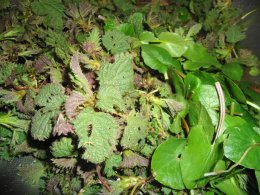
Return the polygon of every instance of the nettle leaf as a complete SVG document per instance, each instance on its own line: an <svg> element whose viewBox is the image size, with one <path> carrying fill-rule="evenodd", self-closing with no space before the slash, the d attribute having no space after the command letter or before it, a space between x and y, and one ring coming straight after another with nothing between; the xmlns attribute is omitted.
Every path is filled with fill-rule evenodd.
<svg viewBox="0 0 260 195"><path fill-rule="evenodd" d="M146 65L155 70L157 70L161 73L166 73L170 67L172 67L174 68L178 62L172 58L170 54L165 49L155 45L151 45L145 44L146 45L142 45L142 58L143 58Z"/></svg>
<svg viewBox="0 0 260 195"><path fill-rule="evenodd" d="M127 119L127 126L126 126L124 131L122 140L121 141L121 145L125 148L132 148L137 146L140 140L144 139L146 137L147 133L147 120L139 113L134 112L136 111L131 111L128 116Z"/></svg>
<svg viewBox="0 0 260 195"><path fill-rule="evenodd" d="M63 17L65 17L64 10L65 8L63 4L60 0L36 0L30 4L34 13L36 14L44 17L44 22L42 23L46 26L51 27L55 29L62 29L63 25Z"/></svg>
<svg viewBox="0 0 260 195"><path fill-rule="evenodd" d="M86 159L93 163L100 163L113 154L113 150L114 150L117 143L118 132L117 125L112 116L108 114L100 112L96 112L91 108L85 108L76 118L73 122L76 132L79 138L79 143L78 147L84 147L85 151L82 158Z"/></svg>
<svg viewBox="0 0 260 195"><path fill-rule="evenodd" d="M142 156L137 153L134 152L130 150L125 150L123 153L123 161L121 165L122 168L134 168L135 166L142 167L148 167L149 165L149 160Z"/></svg>
<svg viewBox="0 0 260 195"><path fill-rule="evenodd" d="M105 63L101 65L100 71L98 73L98 77L100 86L97 97L98 97L98 101L96 105L99 109L112 113L115 112L114 106L120 109L118 110L125 111L125 102L122 96L134 89L134 75L132 63L132 56L128 54L121 54L115 56L115 61L113 64L109 63Z"/></svg>
<svg viewBox="0 0 260 195"><path fill-rule="evenodd" d="M59 158L57 159L51 159L52 163L57 167L61 169L65 169L70 170L74 168L75 166L76 168L77 160L76 158Z"/></svg>
<svg viewBox="0 0 260 195"><path fill-rule="evenodd" d="M254 129L255 127L248 123L242 123L244 124L239 124L233 127L231 127L227 128L226 133L227 135L228 133L228 137L224 142L224 153L227 158L237 163L239 162L239 164L247 168L260 170L260 145L259 147L260 141L260 134ZM248 153L246 155L242 161L240 163L239 161L244 153L249 149ZM250 150L249 147L253 147Z"/></svg>
<svg viewBox="0 0 260 195"><path fill-rule="evenodd" d="M60 136L61 135L67 135L68 133L72 133L73 131L73 126L65 119L63 114L61 113L60 113L57 120L55 125L53 129L53 133L54 137L56 135Z"/></svg>
<svg viewBox="0 0 260 195"><path fill-rule="evenodd" d="M103 44L106 48L108 50L113 54L116 54L124 52L130 49L130 45L128 41L129 41L129 37L125 35L121 32L116 30L111 30L106 32L102 39Z"/></svg>
<svg viewBox="0 0 260 195"><path fill-rule="evenodd" d="M13 63L9 63L2 65L0 68L0 84L4 84L6 81L11 75L13 71L16 67L17 65Z"/></svg>
<svg viewBox="0 0 260 195"><path fill-rule="evenodd" d="M162 42L158 45L161 47L165 49L169 52L172 57L181 57L188 49L192 44L193 46L193 41L189 38L185 38L176 33L168 32L163 32L158 36L159 40L158 42Z"/></svg>
<svg viewBox="0 0 260 195"><path fill-rule="evenodd" d="M233 43L239 42L239 41L243 40L246 36L244 32L242 32L241 28L237 25L231 25L228 29L226 33L225 34L228 42Z"/></svg>
<svg viewBox="0 0 260 195"><path fill-rule="evenodd" d="M169 139L158 146L152 158L151 167L153 174L155 177L155 179L164 185L172 188L180 190L185 188L182 177L181 168L180 161L181 163L180 156L186 144L186 139L183 139L171 138Z"/></svg>
<svg viewBox="0 0 260 195"><path fill-rule="evenodd" d="M18 166L18 175L20 175L25 182L31 185L39 186L40 183L43 177L44 177L47 175L45 171L46 169L46 168L43 164L43 163L36 159L31 162L33 163L20 164L20 166Z"/></svg>
<svg viewBox="0 0 260 195"><path fill-rule="evenodd" d="M64 137L59 140L54 142L53 141L51 148L51 152L54 157L68 157L73 155L74 151L74 147L72 143L72 139L70 138Z"/></svg>
<svg viewBox="0 0 260 195"><path fill-rule="evenodd" d="M77 110L78 106L82 105L85 101L86 103L87 98L86 96L79 92L75 91L72 92L72 93L67 99L65 103L65 107L66 115L69 119L71 119L77 115Z"/></svg>
<svg viewBox="0 0 260 195"><path fill-rule="evenodd" d="M184 58L185 56L188 60L184 62L184 69L189 70L197 70L203 67L203 68L207 68L211 66L220 66L220 64L215 56L211 55L204 46L203 46L199 44L193 44L192 46L188 48L188 49L184 54Z"/></svg>
<svg viewBox="0 0 260 195"><path fill-rule="evenodd" d="M36 112L32 119L31 128L31 134L34 139L38 140L43 141L49 138L52 132L52 118L57 114L54 112L42 112L42 110L40 110Z"/></svg>
<svg viewBox="0 0 260 195"><path fill-rule="evenodd" d="M116 175L116 172L114 168L118 168L121 164L122 163L122 159L121 155L118 155L115 154L111 155L105 162L105 166L103 171L105 175L106 174L107 177L111 177Z"/></svg>
<svg viewBox="0 0 260 195"><path fill-rule="evenodd" d="M244 73L243 69L240 64L236 63L237 62L233 62L231 63L225 64L222 68L222 72L228 77L233 80L240 81L240 80L243 75L243 71Z"/></svg>
<svg viewBox="0 0 260 195"><path fill-rule="evenodd" d="M37 105L44 108L45 111L49 111L59 109L62 104L65 100L64 89L61 84L55 83L50 83L42 87L38 95L36 96L35 101L36 105Z"/></svg>
<svg viewBox="0 0 260 195"><path fill-rule="evenodd" d="M142 13L138 12L136 13L135 13L128 18L128 22L133 26L135 35L137 38L143 31L143 22L144 18Z"/></svg>
<svg viewBox="0 0 260 195"><path fill-rule="evenodd" d="M75 83L78 88L84 90L84 93L85 91L86 95L91 96L93 95L93 93L91 89L91 87L88 80L87 79L85 75L84 75L80 66L80 62L79 53L77 52L75 52L71 59L70 66L72 72L71 77L73 83Z"/></svg>

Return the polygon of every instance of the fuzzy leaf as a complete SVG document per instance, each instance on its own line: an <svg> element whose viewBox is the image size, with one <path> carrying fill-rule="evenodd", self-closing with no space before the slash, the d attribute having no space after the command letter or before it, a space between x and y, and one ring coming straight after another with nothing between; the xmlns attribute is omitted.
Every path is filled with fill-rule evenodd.
<svg viewBox="0 0 260 195"><path fill-rule="evenodd" d="M245 33L241 31L240 27L236 25L231 25L228 29L226 33L225 34L228 42L233 43L234 43L238 42L242 40L246 37Z"/></svg>
<svg viewBox="0 0 260 195"><path fill-rule="evenodd" d="M139 113L136 113L135 111L131 111L127 118L127 125L124 131L122 140L121 141L121 145L125 148L132 148L137 146L140 140L144 139L146 137L147 133L146 128L147 130L147 122L145 118Z"/></svg>
<svg viewBox="0 0 260 195"><path fill-rule="evenodd" d="M65 108L66 114L69 119L71 119L77 115L77 108L78 106L83 104L86 100L86 97L82 94L80 92L74 91L72 93L67 99L65 103Z"/></svg>
<svg viewBox="0 0 260 195"><path fill-rule="evenodd" d="M60 158L58 159L51 159L53 164L59 168L62 169L72 169L76 166L77 160L76 158Z"/></svg>
<svg viewBox="0 0 260 195"><path fill-rule="evenodd" d="M116 54L124 52L129 49L130 49L130 46L128 42L128 36L124 35L122 32L114 30L111 30L106 32L102 39L103 44L106 48L107 50L111 51L112 54Z"/></svg>
<svg viewBox="0 0 260 195"><path fill-rule="evenodd" d="M122 158L121 155L115 155L115 154L111 156L106 160L104 169L104 173L105 173L107 177L115 176L116 175L116 171L113 169L119 167L122 162Z"/></svg>
<svg viewBox="0 0 260 195"><path fill-rule="evenodd" d="M49 138L51 134L52 130L52 117L56 114L53 112L48 112L44 113L40 110L38 111L37 111L35 115L34 115L32 119L31 130L31 134L33 138L38 140L43 141Z"/></svg>
<svg viewBox="0 0 260 195"><path fill-rule="evenodd" d="M45 111L50 111L58 109L65 100L64 89L60 84L56 83L50 83L41 88L41 89L38 95L36 96L35 101L36 105L37 105L44 108Z"/></svg>
<svg viewBox="0 0 260 195"><path fill-rule="evenodd" d="M12 72L16 67L16 64L10 63L8 63L0 67L0 84L4 84L5 82L8 78L9 77L11 76Z"/></svg>
<svg viewBox="0 0 260 195"><path fill-rule="evenodd" d="M39 15L44 17L44 22L42 23L46 26L53 27L51 28L57 29L61 29L63 26L63 17L65 16L64 11L64 6L61 1L57 0L36 0L31 4L33 12Z"/></svg>
<svg viewBox="0 0 260 195"><path fill-rule="evenodd" d="M98 101L96 106L102 110L109 112L115 112L114 107L115 106L119 108L119 110L124 111L125 109L125 102L123 99L123 95L134 88L134 76L132 64L132 57L128 54L120 54L115 57L115 64L108 63L102 64L101 68L98 74L98 76L100 87L98 94Z"/></svg>
<svg viewBox="0 0 260 195"><path fill-rule="evenodd" d="M72 72L71 76L73 83L75 83L77 87L78 87L83 90L87 94L85 95L92 96L93 94L93 93L91 89L90 85L87 79L83 73L80 66L79 55L79 54L77 51L72 57L70 64L70 67Z"/></svg>
<svg viewBox="0 0 260 195"><path fill-rule="evenodd" d="M66 121L62 113L59 114L59 115L56 123L53 130L53 135L57 135L56 134L59 136L63 134L63 135L67 135L68 133L72 133L73 131L73 127L70 123Z"/></svg>
<svg viewBox="0 0 260 195"><path fill-rule="evenodd" d="M73 155L74 150L74 146L72 144L72 139L70 138L64 137L59 140L52 143L51 150L53 156L56 157L68 157L72 155Z"/></svg>
<svg viewBox="0 0 260 195"><path fill-rule="evenodd" d="M126 168L134 168L135 166L142 167L148 167L149 165L149 160L142 156L138 154L131 151L131 150L127 150L122 154L124 154L123 161L121 165L121 167Z"/></svg>
<svg viewBox="0 0 260 195"><path fill-rule="evenodd" d="M79 138L79 143L78 147L82 147L86 149L82 157L88 160L93 163L101 163L112 154L116 144L117 144L117 139L118 133L117 126L113 118L108 114L100 112L96 112L91 108L85 108L76 118L73 122L77 134Z"/></svg>

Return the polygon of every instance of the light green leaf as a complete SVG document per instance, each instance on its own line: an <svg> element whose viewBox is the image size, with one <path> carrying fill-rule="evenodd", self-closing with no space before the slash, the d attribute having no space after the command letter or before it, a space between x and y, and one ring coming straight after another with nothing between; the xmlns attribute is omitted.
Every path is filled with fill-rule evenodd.
<svg viewBox="0 0 260 195"><path fill-rule="evenodd" d="M96 112L91 108L85 108L76 118L73 122L75 129L79 139L78 147L84 147L85 151L82 158L90 161L91 162L96 164L105 161L105 159L112 155L114 150L117 143L118 132L117 125L114 120L112 116L108 114L100 112Z"/></svg>
<svg viewBox="0 0 260 195"><path fill-rule="evenodd" d="M17 128L26 132L28 131L30 123L30 121L28 120L21 119L14 115L9 113L0 113L0 125L1 125L10 129L17 129Z"/></svg>
<svg viewBox="0 0 260 195"><path fill-rule="evenodd" d="M139 38L143 45L144 44L149 44L147 43L152 42L158 40L155 36L153 32L147 31L142 32L139 37Z"/></svg>
<svg viewBox="0 0 260 195"><path fill-rule="evenodd" d="M50 83L42 87L38 95L36 96L35 101L36 105L41 106L39 107L44 107L43 109L46 111L50 111L54 110L59 109L59 108L65 100L64 89L61 84L55 83Z"/></svg>
<svg viewBox="0 0 260 195"><path fill-rule="evenodd" d="M72 139L70 138L64 137L59 140L53 142L51 148L52 155L55 157L71 157L69 156L73 155L74 149L74 147L72 143Z"/></svg>
<svg viewBox="0 0 260 195"><path fill-rule="evenodd" d="M239 64L235 62L227 64L225 64L222 68L222 72L228 77L233 80L240 81L240 80L243 75L243 71L244 73L243 69L240 64Z"/></svg>
<svg viewBox="0 0 260 195"><path fill-rule="evenodd" d="M130 49L130 45L128 41L129 41L129 37L125 35L121 32L116 30L111 30L106 32L102 39L103 44L107 50L111 52L112 54L116 54L124 52Z"/></svg>
<svg viewBox="0 0 260 195"><path fill-rule="evenodd" d="M122 140L121 141L121 145L125 148L133 148L137 146L140 140L144 139L146 137L147 133L147 120L139 113L134 112L136 111L131 111L128 116L127 119L127 126L126 126L124 131Z"/></svg>
<svg viewBox="0 0 260 195"><path fill-rule="evenodd" d="M56 114L53 112L48 112L44 113L40 110L36 112L32 119L31 128L31 134L34 139L38 140L43 141L49 138L52 132L52 117Z"/></svg>
<svg viewBox="0 0 260 195"><path fill-rule="evenodd" d="M115 176L116 175L116 171L113 169L118 167L120 166L122 162L122 158L121 155L118 155L114 154L110 156L105 162L105 166L103 172L104 170L104 175L105 173L107 177Z"/></svg>
<svg viewBox="0 0 260 195"><path fill-rule="evenodd" d="M132 63L132 57L128 54L120 54L115 57L115 61L113 64L107 63L102 64L99 73L98 71L98 76L100 87L98 93L98 101L96 106L102 110L109 112L115 112L115 107L119 108L119 110L124 111L125 109L125 102L123 98L124 95L134 89L134 75Z"/></svg>
<svg viewBox="0 0 260 195"><path fill-rule="evenodd" d="M128 18L128 22L132 25L134 29L135 35L137 38L143 31L143 23L144 17L142 13L138 12L135 13Z"/></svg>
<svg viewBox="0 0 260 195"><path fill-rule="evenodd" d="M177 62L174 60L166 50L158 46L154 45L142 45L142 58L143 58L146 65L155 70L157 70L161 73L166 73L170 67L174 67Z"/></svg>
<svg viewBox="0 0 260 195"><path fill-rule="evenodd" d="M241 28L237 25L231 25L228 29L226 33L225 34L228 42L233 43L239 42L239 41L243 40L246 36L244 32L242 32Z"/></svg>
<svg viewBox="0 0 260 195"><path fill-rule="evenodd" d="M205 178L203 179L205 173L212 171L215 164L220 158L221 152L218 147L218 144L211 145L213 137L208 135L208 131L204 126L198 125L192 128L188 136L187 142L188 144L183 151L180 162L181 166L181 170L184 184L185 184L186 188L191 189L195 187L200 187L204 186L208 182Z"/></svg>
<svg viewBox="0 0 260 195"><path fill-rule="evenodd" d="M193 42L192 40L188 38L184 38L179 35L180 34L169 32L163 32L157 37L159 38L159 42L161 42L159 46L165 49L169 52L172 57L181 57L188 49L192 44L193 46Z"/></svg>
<svg viewBox="0 0 260 195"><path fill-rule="evenodd" d="M51 27L55 29L62 29L63 25L63 17L65 16L64 11L65 8L62 2L58 0L35 0L35 1L31 3L31 5L33 12L39 15L44 17L44 22L42 23L46 26Z"/></svg>
<svg viewBox="0 0 260 195"><path fill-rule="evenodd" d="M197 89L200 88L201 84L201 82L199 78L190 73L188 73L184 79L185 88L186 92L186 97L188 98L193 94L194 94Z"/></svg>
<svg viewBox="0 0 260 195"><path fill-rule="evenodd" d="M164 185L172 188L180 190L185 188L182 178L180 160L180 156L186 144L186 139L181 139L171 138L169 139L158 146L152 158L151 167L153 174L155 177L155 179Z"/></svg>
<svg viewBox="0 0 260 195"><path fill-rule="evenodd" d="M197 44L193 44L184 54L184 58L185 56L188 60L185 62L184 63L184 69L189 70L197 70L203 67L203 68L207 68L211 66L219 66L220 64L216 58L216 57L210 54L204 46Z"/></svg>
<svg viewBox="0 0 260 195"><path fill-rule="evenodd" d="M198 34L202 27L202 24L198 23L196 24L195 24L190 28L186 37L191 37L197 34Z"/></svg>
<svg viewBox="0 0 260 195"><path fill-rule="evenodd" d="M240 159L246 150L249 150L247 154L243 160L239 164L247 168L255 169L260 170L260 138L260 134L255 131L253 126L252 125L248 123L244 123L233 127L227 128L226 133L228 134L228 138L224 141L224 153L227 158L237 163ZM249 149L249 147L253 148Z"/></svg>

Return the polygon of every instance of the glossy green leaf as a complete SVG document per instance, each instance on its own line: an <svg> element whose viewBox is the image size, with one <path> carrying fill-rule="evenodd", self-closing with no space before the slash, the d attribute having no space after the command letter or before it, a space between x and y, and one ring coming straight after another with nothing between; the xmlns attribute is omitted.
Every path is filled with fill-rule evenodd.
<svg viewBox="0 0 260 195"><path fill-rule="evenodd" d="M180 35L176 33L167 32L163 32L157 37L159 38L160 46L168 51L172 57L181 57L188 49L193 43L193 41L192 40L188 38L184 38L180 36Z"/></svg>
<svg viewBox="0 0 260 195"><path fill-rule="evenodd" d="M228 136L224 143L224 153L227 158L237 163L241 158L244 154L246 150L249 150L244 158L239 164L247 168L255 169L260 170L260 134L255 131L253 126L251 124L245 123L244 124L240 124L234 127L227 128L226 133Z"/></svg>
<svg viewBox="0 0 260 195"><path fill-rule="evenodd" d="M181 190L185 188L182 179L180 163L180 156L186 144L186 139L181 139L171 138L169 139L158 146L152 158L151 166L153 174L154 175L156 180L165 185L172 188Z"/></svg>
<svg viewBox="0 0 260 195"><path fill-rule="evenodd" d="M226 78L227 85L231 95L239 102L242 103L246 103L246 98L244 94L237 84L235 82L228 78Z"/></svg>
<svg viewBox="0 0 260 195"><path fill-rule="evenodd" d="M142 56L146 65L155 70L157 70L161 73L166 73L170 67L174 67L175 62L176 63L168 52L164 49L158 46L154 45L142 45Z"/></svg>
<svg viewBox="0 0 260 195"><path fill-rule="evenodd" d="M184 58L185 56L188 60L185 62L184 63L184 69L189 70L197 70L203 67L203 68L207 68L211 66L218 66L220 65L218 61L215 56L211 55L204 46L197 44L193 44L184 54Z"/></svg>
<svg viewBox="0 0 260 195"><path fill-rule="evenodd" d="M141 33L139 37L140 40L143 44L151 42L158 40L158 38L156 38L153 32L147 31L145 31Z"/></svg>
<svg viewBox="0 0 260 195"><path fill-rule="evenodd" d="M218 144L211 145L213 137L212 136L208 136L207 131L208 131L204 126L198 125L192 128L188 136L187 143L188 143L182 153L180 164L181 164L181 169L184 185L185 183L186 188L191 189L195 187L200 187L204 186L208 182L207 179L203 178L205 173L212 171L214 166L219 159L221 155L221 151Z"/></svg>
<svg viewBox="0 0 260 195"><path fill-rule="evenodd" d="M184 81L186 92L186 97L190 97L190 95L194 94L195 90L196 90L200 87L201 83L200 79L197 77L190 73L188 73L184 79Z"/></svg>
<svg viewBox="0 0 260 195"><path fill-rule="evenodd" d="M233 80L239 81L241 78L243 74L243 69L240 64L233 62L234 63L225 64L222 68L222 72L228 77Z"/></svg>

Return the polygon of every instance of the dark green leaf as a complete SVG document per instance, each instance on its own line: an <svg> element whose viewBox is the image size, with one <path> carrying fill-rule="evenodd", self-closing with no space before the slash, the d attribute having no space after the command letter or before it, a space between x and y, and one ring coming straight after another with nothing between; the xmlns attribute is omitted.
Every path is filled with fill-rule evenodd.
<svg viewBox="0 0 260 195"><path fill-rule="evenodd" d="M234 63L225 64L222 68L223 73L228 77L233 80L239 81L241 78L243 74L243 69L240 64L233 62Z"/></svg>

